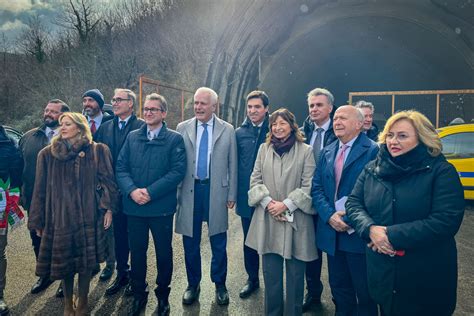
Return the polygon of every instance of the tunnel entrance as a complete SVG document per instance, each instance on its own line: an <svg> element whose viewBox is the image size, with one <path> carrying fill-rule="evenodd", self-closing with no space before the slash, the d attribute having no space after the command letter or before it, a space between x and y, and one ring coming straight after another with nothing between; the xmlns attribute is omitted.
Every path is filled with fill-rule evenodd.
<svg viewBox="0 0 474 316"><path fill-rule="evenodd" d="M268 92L273 109L283 106L288 108L296 115L298 122L302 122L307 115L306 93L316 87L325 87L335 95L335 106L347 104L349 92L358 91L461 89L472 88L474 82L473 70L459 50L454 47L437 31L413 22L392 17L376 16L340 18L312 29L282 48L276 55L270 57L262 75L260 88ZM423 108L427 104L418 104L425 101L418 99L406 99L406 108ZM262 62L264 65L266 56L262 56Z"/></svg>

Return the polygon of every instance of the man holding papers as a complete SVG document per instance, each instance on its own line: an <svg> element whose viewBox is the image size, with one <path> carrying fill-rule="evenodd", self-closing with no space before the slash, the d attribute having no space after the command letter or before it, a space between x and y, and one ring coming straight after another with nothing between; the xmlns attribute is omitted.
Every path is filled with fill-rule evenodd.
<svg viewBox="0 0 474 316"><path fill-rule="evenodd" d="M368 295L365 255L365 242L355 234L351 233L353 229L346 223L345 201L351 192L360 173L368 162L374 159L378 151L378 146L363 133L361 133L364 117L360 110L350 105L338 107L333 118L333 126L335 134L338 140L325 147L321 152L312 185L312 200L319 217L316 233L317 247L327 253L329 277L329 282L334 302L336 306L336 315L377 315L377 307Z"/></svg>

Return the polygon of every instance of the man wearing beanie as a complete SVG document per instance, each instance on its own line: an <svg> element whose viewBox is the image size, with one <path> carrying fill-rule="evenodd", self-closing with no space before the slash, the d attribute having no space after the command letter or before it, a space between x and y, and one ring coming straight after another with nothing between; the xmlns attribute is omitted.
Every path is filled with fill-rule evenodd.
<svg viewBox="0 0 474 316"><path fill-rule="evenodd" d="M83 111L84 114L87 118L93 136L97 130L98 130L101 124L109 120L113 119L113 116L102 112L102 109L104 105L104 98L101 92L97 89L92 89L85 92L82 97Z"/></svg>

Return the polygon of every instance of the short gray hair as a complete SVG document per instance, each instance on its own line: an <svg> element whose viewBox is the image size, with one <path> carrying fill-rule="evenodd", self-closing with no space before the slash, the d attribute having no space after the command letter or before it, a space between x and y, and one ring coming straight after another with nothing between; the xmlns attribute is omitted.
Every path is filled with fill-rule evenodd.
<svg viewBox="0 0 474 316"><path fill-rule="evenodd" d="M145 97L145 102L147 101L151 101L155 100L160 101L161 107L161 109L165 112L167 112L167 102L165 98L161 95L157 93L151 93Z"/></svg>
<svg viewBox="0 0 474 316"><path fill-rule="evenodd" d="M210 95L210 99L212 105L217 105L218 101L218 95L213 89L206 87L201 87L197 89L194 95L194 96L200 92L202 92L206 93Z"/></svg>
<svg viewBox="0 0 474 316"><path fill-rule="evenodd" d="M330 91L326 89L322 88L315 88L308 93L307 98L308 101L313 96L323 95L326 96L328 101L330 105L333 105L334 103L334 97Z"/></svg>
<svg viewBox="0 0 474 316"><path fill-rule="evenodd" d="M373 104L370 102L364 100L360 100L356 102L355 107L358 108L370 108L373 113L375 109Z"/></svg>
<svg viewBox="0 0 474 316"><path fill-rule="evenodd" d="M131 100L133 105L137 104L136 103L136 99L137 99L136 95L132 90L123 88L117 88L114 90L114 94L116 94L122 92L126 93L129 99L130 98Z"/></svg>
<svg viewBox="0 0 474 316"><path fill-rule="evenodd" d="M364 114L360 108L356 107L357 113L357 117L360 122L364 122L365 119Z"/></svg>

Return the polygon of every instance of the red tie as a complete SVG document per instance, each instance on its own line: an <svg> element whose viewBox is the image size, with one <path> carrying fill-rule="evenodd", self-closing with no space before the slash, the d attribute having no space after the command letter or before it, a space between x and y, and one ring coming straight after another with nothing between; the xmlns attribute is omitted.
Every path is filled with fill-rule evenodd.
<svg viewBox="0 0 474 316"><path fill-rule="evenodd" d="M90 120L91 125L90 128L92 134L95 134L96 130L96 125L94 120Z"/></svg>
<svg viewBox="0 0 474 316"><path fill-rule="evenodd" d="M336 158L335 165L335 173L336 187L335 185L336 198L337 200L337 194L338 188L342 174L344 163L344 158L346 149L350 146L343 144L339 150Z"/></svg>

